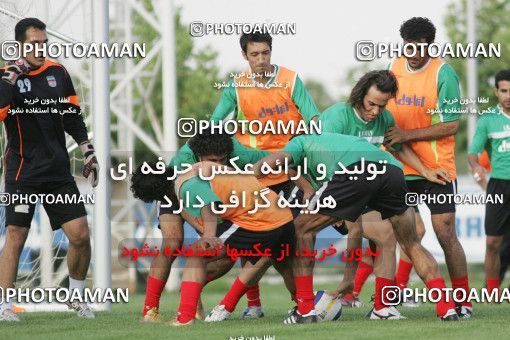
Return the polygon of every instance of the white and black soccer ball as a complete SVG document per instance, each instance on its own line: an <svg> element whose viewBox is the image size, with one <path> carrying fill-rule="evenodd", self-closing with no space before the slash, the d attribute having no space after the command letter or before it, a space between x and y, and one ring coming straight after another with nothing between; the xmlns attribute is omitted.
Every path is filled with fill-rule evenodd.
<svg viewBox="0 0 510 340"><path fill-rule="evenodd" d="M316 292L314 302L315 306L315 310L317 314L317 318L318 322L335 321L339 320L342 314L342 304L340 299L334 299L323 291L321 290Z"/></svg>

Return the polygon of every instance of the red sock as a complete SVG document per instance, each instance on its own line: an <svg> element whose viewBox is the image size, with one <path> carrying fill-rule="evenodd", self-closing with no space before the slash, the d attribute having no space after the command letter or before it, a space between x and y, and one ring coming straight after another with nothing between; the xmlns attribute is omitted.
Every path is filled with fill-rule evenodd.
<svg viewBox="0 0 510 340"><path fill-rule="evenodd" d="M401 288L406 288L408 281L409 281L410 273L413 267L412 263L406 261L402 259L400 259L396 274L396 276L395 280L397 285Z"/></svg>
<svg viewBox="0 0 510 340"><path fill-rule="evenodd" d="M439 278L432 279L426 282L426 285L429 290L434 288L442 290L442 299L436 303L436 312L439 317L444 316L449 309L455 309L455 304L451 298L447 303L444 289L446 288L445 282L443 278L439 277ZM437 299L437 294L434 294L432 298Z"/></svg>
<svg viewBox="0 0 510 340"><path fill-rule="evenodd" d="M312 310L314 309L314 299L315 297L313 291L313 275L307 275L305 276L296 276L294 279L296 287L296 294L298 306L298 312L302 315L308 314Z"/></svg>
<svg viewBox="0 0 510 340"><path fill-rule="evenodd" d="M249 287L237 278L234 283L223 299L220 303L220 305L224 305L226 310L230 312L233 312L237 304L240 299L249 289Z"/></svg>
<svg viewBox="0 0 510 340"><path fill-rule="evenodd" d="M392 297L391 295L387 293L387 289L384 289L384 287L389 286L395 286L395 281L390 279L379 277L376 276L375 285L375 292L374 309L377 311L387 307L389 305L384 303L388 303L387 299ZM383 296L384 293L387 296Z"/></svg>
<svg viewBox="0 0 510 340"><path fill-rule="evenodd" d="M194 319L196 314L198 302L202 289L202 284L192 281L183 281L181 285L180 304L178 310L178 321L182 323L186 323Z"/></svg>
<svg viewBox="0 0 510 340"><path fill-rule="evenodd" d="M370 274L372 274L374 269L373 266L361 261L357 269L354 281L353 295L356 297L360 294L361 291L363 286Z"/></svg>
<svg viewBox="0 0 510 340"><path fill-rule="evenodd" d="M260 285L256 284L252 286L251 286L246 293L247 298L248 302L248 307L252 307L255 306L259 307L261 306L260 295L259 286Z"/></svg>
<svg viewBox="0 0 510 340"><path fill-rule="evenodd" d="M469 295L469 288L468 277L466 274L466 276L458 278L451 278L452 286L453 290L457 289L461 289L465 291L466 293L466 300L461 303L462 306L471 307L472 307L472 303L468 301L467 302L467 298ZM463 294L459 293L457 295L457 301L461 299Z"/></svg>
<svg viewBox="0 0 510 340"><path fill-rule="evenodd" d="M499 278L487 278L487 289L489 293L490 293L496 289L498 296L499 294L500 281Z"/></svg>
<svg viewBox="0 0 510 340"><path fill-rule="evenodd" d="M145 316L148 311L153 308L159 308L159 303L162 292L166 284L166 281L160 280L152 276L148 276L146 290L146 296L142 316Z"/></svg>

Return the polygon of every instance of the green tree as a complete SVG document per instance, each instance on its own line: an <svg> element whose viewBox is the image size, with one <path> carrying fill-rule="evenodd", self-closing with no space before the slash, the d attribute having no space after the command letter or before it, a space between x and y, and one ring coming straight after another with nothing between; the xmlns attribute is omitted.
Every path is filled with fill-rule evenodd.
<svg viewBox="0 0 510 340"><path fill-rule="evenodd" d="M328 92L324 86L322 82L311 79L304 82L306 87L311 97L314 101L316 105L320 112L323 112L325 109L334 104L334 99L330 96Z"/></svg>
<svg viewBox="0 0 510 340"><path fill-rule="evenodd" d="M345 73L343 80L343 82L347 87L341 97L343 101L347 101L348 98L352 89L362 76L371 71L376 70L382 70L387 69L387 65L383 63L377 62L362 62L354 66L349 68Z"/></svg>
<svg viewBox="0 0 510 340"><path fill-rule="evenodd" d="M501 58L477 58L478 72L478 96L490 98L489 104L480 105L480 110L497 104L497 100L494 95L494 85L493 80L495 75L498 71L509 67L510 63L510 28L507 22L510 15L510 0L484 0L477 2L476 18L477 22L477 43L483 43L486 47L490 43L500 43L501 49ZM467 44L467 4L466 0L449 3L444 22L450 42ZM460 172L467 172L467 140L473 136L467 136L467 117L462 117L456 137L456 154L463 156L457 158L457 167ZM462 93L466 94L467 85L466 58L448 58L448 63L454 68L458 75L461 83Z"/></svg>
<svg viewBox="0 0 510 340"><path fill-rule="evenodd" d="M477 58L479 89L479 96L484 97L490 97L491 100L488 106L495 105L494 89L493 78L498 71L509 67L510 61L510 27L508 24L508 19L510 15L510 0L486 0L482 1L478 1L476 14L477 22L477 43L483 43L486 47L490 43L497 44L499 43L501 47L501 58L485 58L481 57ZM449 37L452 43L467 43L467 5L466 0L461 0L463 1L450 3L444 23ZM467 60L463 58L449 58L448 61L456 71L459 76L463 90L466 90L467 79L466 66Z"/></svg>
<svg viewBox="0 0 510 340"><path fill-rule="evenodd" d="M199 49L195 47L193 38L189 33L189 27L181 21L180 8L174 17L175 23L175 41L177 88L177 110L179 118L185 118L206 119L213 111L221 93L213 87L214 83L224 78L219 77L219 68L217 64L217 57L218 53L209 46ZM141 41L145 42L149 51L156 41L158 33L136 13L133 18L134 26L134 33ZM157 115L161 120L162 112L162 76L160 72L155 83L154 92L152 100ZM138 139L135 147L137 159L147 158L152 154ZM146 115L138 124L143 127L151 126ZM143 5L149 11L153 10L151 1L144 1ZM179 139L180 146L185 143L187 139ZM141 93L134 92L135 98L140 98ZM149 83L149 78L143 81L146 87ZM149 68L157 66L154 61ZM148 127L145 131L151 131Z"/></svg>

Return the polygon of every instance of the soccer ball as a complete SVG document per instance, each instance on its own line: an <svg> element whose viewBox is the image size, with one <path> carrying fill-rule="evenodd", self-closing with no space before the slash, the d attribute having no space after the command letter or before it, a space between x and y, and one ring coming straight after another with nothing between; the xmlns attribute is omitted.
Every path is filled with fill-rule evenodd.
<svg viewBox="0 0 510 340"><path fill-rule="evenodd" d="M317 314L317 318L318 322L335 321L339 320L342 314L342 305L340 299L334 299L323 291L321 290L316 292L314 302L315 306L315 310Z"/></svg>

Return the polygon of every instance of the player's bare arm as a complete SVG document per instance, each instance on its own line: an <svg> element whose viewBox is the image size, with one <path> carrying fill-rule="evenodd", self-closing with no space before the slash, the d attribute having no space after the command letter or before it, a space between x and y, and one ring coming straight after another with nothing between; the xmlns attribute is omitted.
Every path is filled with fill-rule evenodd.
<svg viewBox="0 0 510 340"><path fill-rule="evenodd" d="M254 164L253 168L254 174L256 178L261 178L265 176L262 172L263 167L268 167L273 170L276 170L279 165L283 165L287 159L288 163L292 162L292 156L288 153L283 152L279 152L267 156L262 159Z"/></svg>
<svg viewBox="0 0 510 340"><path fill-rule="evenodd" d="M477 154L468 154L468 161L470 166L470 170L475 179L482 187L485 191L487 188L487 172L483 166L479 163L479 158Z"/></svg>
<svg viewBox="0 0 510 340"><path fill-rule="evenodd" d="M454 121L450 122L445 122L433 125L429 127L409 130L403 130L396 126L390 127L385 134L385 141L387 145L391 146L397 143L402 143L426 140L435 140L454 135L457 131L459 126L459 121Z"/></svg>
<svg viewBox="0 0 510 340"><path fill-rule="evenodd" d="M423 177L432 182L444 185L448 182L448 184L451 180L447 170L441 168L437 169L429 169L421 162L419 158L409 145L405 144L402 144L402 148L397 153L401 159L419 172Z"/></svg>
<svg viewBox="0 0 510 340"><path fill-rule="evenodd" d="M311 198L315 192L315 191L311 184L302 176L300 176L300 177L292 181L303 193L303 200L307 200ZM297 173L294 169L289 169L289 176L292 177L296 177Z"/></svg>
<svg viewBox="0 0 510 340"><path fill-rule="evenodd" d="M204 222L204 230L202 238L209 246L213 248L217 246L221 241L216 237L217 221L217 217L212 210L211 205L207 205L202 208L201 211L202 218Z"/></svg>
<svg viewBox="0 0 510 340"><path fill-rule="evenodd" d="M343 277L339 285L335 291L329 294L335 297L338 297L348 293L352 293L354 285L354 281L356 273L358 266L358 261L346 261ZM348 232L347 249L351 250L362 247L362 237L363 231L360 217L356 222L352 223L348 223Z"/></svg>

